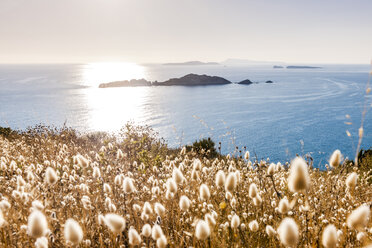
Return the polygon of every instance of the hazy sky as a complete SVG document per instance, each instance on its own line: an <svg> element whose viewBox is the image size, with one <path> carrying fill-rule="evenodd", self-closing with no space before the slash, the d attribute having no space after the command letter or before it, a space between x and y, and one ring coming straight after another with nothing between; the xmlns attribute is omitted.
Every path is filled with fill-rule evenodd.
<svg viewBox="0 0 372 248"><path fill-rule="evenodd" d="M121 61L138 62L168 62L194 60L213 61L221 61L227 58L239 58L257 60L269 60L290 62L327 63L369 63L372 56L372 0L257 0L253 1L247 0L198 0L64 0L0 0L0 63L24 63Z"/></svg>

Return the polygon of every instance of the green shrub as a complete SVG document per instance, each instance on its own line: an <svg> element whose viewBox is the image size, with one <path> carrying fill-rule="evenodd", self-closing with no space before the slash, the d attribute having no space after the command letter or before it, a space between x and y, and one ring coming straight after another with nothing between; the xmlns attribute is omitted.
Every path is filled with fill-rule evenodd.
<svg viewBox="0 0 372 248"><path fill-rule="evenodd" d="M186 146L186 148L188 152L192 151L198 154L198 155L205 156L209 158L213 158L217 156L218 154L215 147L215 142L209 137L207 138L205 138L198 141L192 142L194 143L190 146Z"/></svg>
<svg viewBox="0 0 372 248"><path fill-rule="evenodd" d="M143 163L146 167L153 166L160 166L162 161L164 161L166 156L169 155L170 150L165 143L164 139L158 138L158 134L149 126L137 126L132 123L127 123L121 130L119 135L120 139L120 147L124 153L126 153L130 163L136 162Z"/></svg>
<svg viewBox="0 0 372 248"><path fill-rule="evenodd" d="M14 132L11 128L7 127L1 127L0 125L0 136L7 137L8 137Z"/></svg>
<svg viewBox="0 0 372 248"><path fill-rule="evenodd" d="M367 150L364 150L362 148L358 155L358 164L360 168L360 170L367 172L369 176L371 176L372 176L371 167L372 169L372 148L371 148ZM369 178L368 182L371 183L372 183L372 178L370 177Z"/></svg>

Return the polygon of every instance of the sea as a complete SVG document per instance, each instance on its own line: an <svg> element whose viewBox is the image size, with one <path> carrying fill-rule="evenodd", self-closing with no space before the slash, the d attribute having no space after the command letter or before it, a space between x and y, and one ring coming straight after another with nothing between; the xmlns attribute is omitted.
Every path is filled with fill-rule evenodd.
<svg viewBox="0 0 372 248"><path fill-rule="evenodd" d="M221 142L222 154L238 154L236 149L244 151L244 147L255 157L281 163L292 160L297 154L311 156L316 167L323 168L334 150L340 149L344 157L354 158L363 109L371 107L371 98L365 93L371 65L318 65L322 69L273 69L272 65L207 65L193 66L149 64L141 65L130 63L92 63L90 64L26 64L0 65L0 126L22 129L42 123L59 127L65 124L83 133L98 131L104 131L117 134L128 121L138 125L149 125L172 147L180 147L202 138L211 137L217 145ZM233 82L249 79L256 83L249 85L231 84L227 85L193 86L167 86L145 87L99 88L100 83L137 78L160 81L183 76L189 73L204 74L223 77ZM372 114L368 111L365 117L362 149L370 148L372 143ZM267 80L274 81L270 85Z"/></svg>

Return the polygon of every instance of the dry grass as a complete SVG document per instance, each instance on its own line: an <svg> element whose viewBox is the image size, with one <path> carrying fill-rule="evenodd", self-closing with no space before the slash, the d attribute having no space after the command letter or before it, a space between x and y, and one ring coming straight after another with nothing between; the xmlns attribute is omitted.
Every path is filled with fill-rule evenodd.
<svg viewBox="0 0 372 248"><path fill-rule="evenodd" d="M136 243L138 247L234 247L279 247L284 245L302 247L320 247L324 244L331 248L334 243L334 228L330 226L323 241L321 236L328 225L333 224L337 230L336 240L338 247L360 247L370 244L372 240L371 218L364 218L364 222L353 226L347 225L347 218L353 210L363 205L371 206L372 188L368 181L371 171L358 171L357 167L347 169L341 165L324 173L308 167L309 185L300 178L295 183L302 192L290 192L288 185L290 169L280 164L271 165L265 161L252 162L248 159L221 157L209 159L192 152L177 152L168 150L167 157L163 146L159 146L154 150L151 145L137 149L141 135L135 139L127 135L120 140L105 135L80 138L68 131L60 132L37 131L20 134L7 138L0 136L0 190L1 194L0 237L0 247L64 247L68 246L87 247L127 247ZM47 227L43 229L41 220L37 219L41 233L37 236L37 226L28 225L30 213L40 211L46 217ZM352 182L346 186L345 180L351 172L358 173L356 187ZM282 222L287 217L292 218L297 226L298 235L291 220ZM72 217L78 224L70 221L65 231L65 222ZM219 172L217 187L216 176L218 171L224 171L225 177ZM59 177L54 181L53 169ZM80 233L78 225L82 228L83 238ZM110 212L117 215L104 216ZM179 203L182 196L182 211ZM124 225L120 216L126 220ZM280 234L277 227L281 224Z"/></svg>

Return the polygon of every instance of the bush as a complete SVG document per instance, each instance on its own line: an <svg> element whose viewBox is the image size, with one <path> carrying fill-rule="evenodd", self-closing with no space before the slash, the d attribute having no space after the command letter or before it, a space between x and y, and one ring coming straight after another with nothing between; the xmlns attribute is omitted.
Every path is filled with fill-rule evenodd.
<svg viewBox="0 0 372 248"><path fill-rule="evenodd" d="M209 137L194 142L191 146L186 146L186 148L188 152L191 151L195 152L199 155L208 157L209 158L213 158L217 156L218 154L215 147L215 142Z"/></svg>
<svg viewBox="0 0 372 248"><path fill-rule="evenodd" d="M130 163L136 162L143 163L146 167L153 166L160 166L162 162L168 154L169 150L163 139L158 138L158 134L149 126L137 126L132 123L127 123L121 130L119 136L121 140L120 147L124 153L126 153Z"/></svg>
<svg viewBox="0 0 372 248"><path fill-rule="evenodd" d="M371 167L372 163L372 148L371 148L367 150L361 149L358 155L358 162L359 166L363 169L369 169Z"/></svg>
<svg viewBox="0 0 372 248"><path fill-rule="evenodd" d="M13 130L11 128L7 127L1 127L0 125L0 135L4 137L9 137L13 132Z"/></svg>

